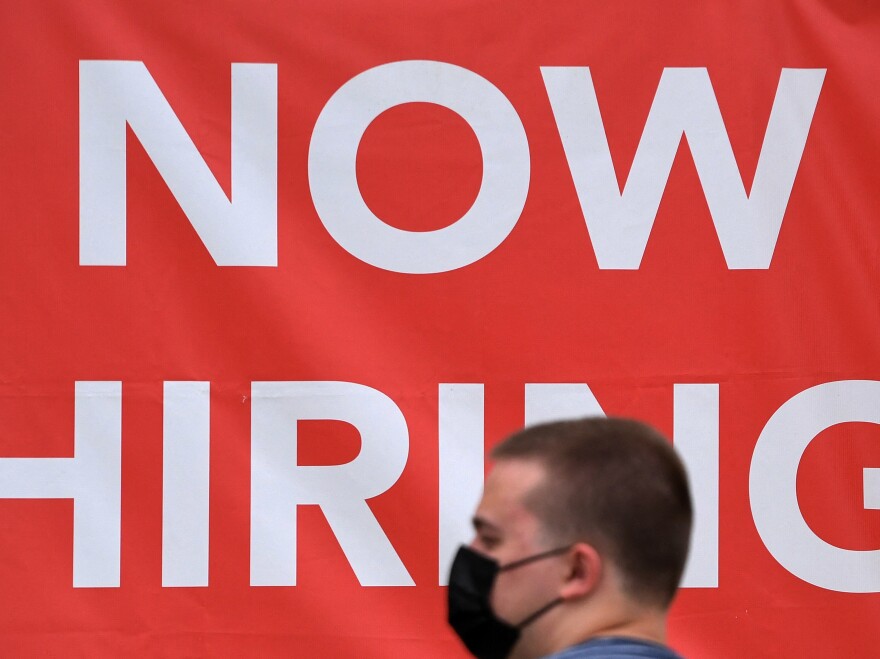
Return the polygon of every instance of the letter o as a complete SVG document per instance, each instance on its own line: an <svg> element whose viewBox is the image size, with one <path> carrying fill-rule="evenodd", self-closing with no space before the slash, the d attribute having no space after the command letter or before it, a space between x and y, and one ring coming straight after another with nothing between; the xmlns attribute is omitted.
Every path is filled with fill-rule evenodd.
<svg viewBox="0 0 880 659"><path fill-rule="evenodd" d="M470 70L441 61L399 61L369 69L349 80L330 98L316 121L310 143L308 167L310 189L316 210L327 231L344 249L362 261L389 271L413 274L438 273L457 269L483 258L503 242L517 222L525 204L530 180L530 156L526 132L513 106L496 86ZM483 161L483 176L479 192L471 208L453 224L434 231L418 232L402 230L386 224L368 208L357 185L356 160L359 143L368 126L381 112L408 102L426 102L441 105L459 114L469 124L479 142Z"/></svg>

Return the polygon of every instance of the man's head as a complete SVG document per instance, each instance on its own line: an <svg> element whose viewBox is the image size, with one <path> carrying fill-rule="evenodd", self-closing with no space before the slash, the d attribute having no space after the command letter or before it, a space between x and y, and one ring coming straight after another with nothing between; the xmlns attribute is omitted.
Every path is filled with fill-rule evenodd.
<svg viewBox="0 0 880 659"><path fill-rule="evenodd" d="M524 495L522 503L538 520L545 543L556 545L585 541L619 569L628 593L635 599L665 607L671 602L681 577L688 549L692 515L692 507L685 469L669 443L657 431L637 421L624 419L589 418L534 426L517 433L495 447L491 456L498 462L521 462L537 464L544 469L544 478Z"/></svg>
<svg viewBox="0 0 880 659"><path fill-rule="evenodd" d="M482 499L474 517L476 536L470 547L501 564L490 599L493 612L504 621L517 626L549 603L560 603L526 628L513 656L530 657L577 642L595 634L624 633L662 640L642 623L649 620L665 622L665 613L677 589L687 554L693 511L685 469L669 443L656 431L642 423L624 419L589 418L539 425L522 430L495 447L492 454L495 464L486 481ZM558 548L559 552L505 571L505 565Z"/></svg>

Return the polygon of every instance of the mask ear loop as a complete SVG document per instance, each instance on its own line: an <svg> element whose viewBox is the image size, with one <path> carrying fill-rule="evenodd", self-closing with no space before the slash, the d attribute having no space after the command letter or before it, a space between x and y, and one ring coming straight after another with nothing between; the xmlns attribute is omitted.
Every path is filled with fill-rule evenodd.
<svg viewBox="0 0 880 659"><path fill-rule="evenodd" d="M550 602L546 605L527 617L527 618L515 626L517 629L521 630L533 622L556 606L560 604L564 601L564 598L558 597Z"/></svg>
<svg viewBox="0 0 880 659"><path fill-rule="evenodd" d="M499 567L498 571L505 571L517 568L535 561L539 560L563 553L569 550L574 545L569 545L561 547L517 560Z"/></svg>
<svg viewBox="0 0 880 659"><path fill-rule="evenodd" d="M566 545L512 562L500 567L498 572L514 569L538 560L561 554L566 552L574 545ZM529 615L526 619L515 625L517 629L521 630L564 601L563 597L558 597L533 613Z"/></svg>

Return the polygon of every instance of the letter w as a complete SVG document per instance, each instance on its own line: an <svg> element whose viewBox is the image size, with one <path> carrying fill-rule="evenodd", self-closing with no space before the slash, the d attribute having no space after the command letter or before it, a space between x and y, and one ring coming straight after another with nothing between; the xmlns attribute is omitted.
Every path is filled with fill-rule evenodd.
<svg viewBox="0 0 880 659"><path fill-rule="evenodd" d="M231 161L231 201L220 187L142 61L80 61L80 265L126 265L126 123L132 129L216 263L222 266L275 266L277 262L277 69L275 64L232 64Z"/></svg>
<svg viewBox="0 0 880 659"><path fill-rule="evenodd" d="M728 267L732 269L765 269L769 267L825 75L825 69L782 69L750 194L745 190L706 68L668 68L664 70L624 188L620 193L589 67L542 67L542 74L582 210L600 269L638 269L643 255L682 135L686 136Z"/></svg>

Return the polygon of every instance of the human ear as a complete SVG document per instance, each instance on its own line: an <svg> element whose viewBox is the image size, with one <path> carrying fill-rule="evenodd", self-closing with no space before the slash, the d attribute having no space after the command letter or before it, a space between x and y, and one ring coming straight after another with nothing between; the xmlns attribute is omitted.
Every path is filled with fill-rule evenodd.
<svg viewBox="0 0 880 659"><path fill-rule="evenodd" d="M565 557L568 562L566 579L560 590L560 597L565 600L572 600L586 596L595 590L601 578L603 567L603 560L595 548L585 542L580 542L573 545Z"/></svg>

